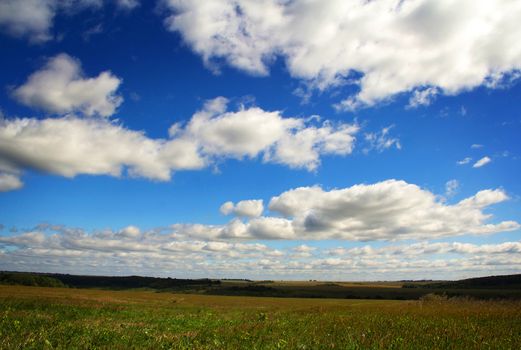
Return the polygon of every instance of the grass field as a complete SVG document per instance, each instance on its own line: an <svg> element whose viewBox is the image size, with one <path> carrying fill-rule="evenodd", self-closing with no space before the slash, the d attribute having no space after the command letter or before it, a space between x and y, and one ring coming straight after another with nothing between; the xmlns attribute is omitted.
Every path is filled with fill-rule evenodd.
<svg viewBox="0 0 521 350"><path fill-rule="evenodd" d="M51 288L16 286L0 286L0 348L7 349L141 348L160 349L521 349L521 303L514 301L479 301L463 300L398 301L237 297L162 293L146 291L106 291L86 289Z"/></svg>

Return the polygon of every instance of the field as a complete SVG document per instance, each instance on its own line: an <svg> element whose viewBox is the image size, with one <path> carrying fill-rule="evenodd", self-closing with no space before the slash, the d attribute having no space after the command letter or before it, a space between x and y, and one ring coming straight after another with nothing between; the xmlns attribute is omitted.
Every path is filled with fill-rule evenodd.
<svg viewBox="0 0 521 350"><path fill-rule="evenodd" d="M521 303L517 301L478 301L462 298L458 299L428 298L422 301L275 298L267 297L223 296L163 293L148 291L113 291L89 289L57 288L0 285L0 349L142 348L158 349L521 349Z"/></svg>

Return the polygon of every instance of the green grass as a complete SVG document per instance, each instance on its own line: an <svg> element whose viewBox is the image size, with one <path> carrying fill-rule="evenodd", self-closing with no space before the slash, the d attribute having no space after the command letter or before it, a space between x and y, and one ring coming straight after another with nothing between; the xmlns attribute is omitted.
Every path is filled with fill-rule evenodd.
<svg viewBox="0 0 521 350"><path fill-rule="evenodd" d="M237 297L159 293L140 291L110 291L14 286L0 286L0 349L100 349L146 348L151 349L428 349L521 349L521 304L517 302L456 300L406 301L351 300Z"/></svg>

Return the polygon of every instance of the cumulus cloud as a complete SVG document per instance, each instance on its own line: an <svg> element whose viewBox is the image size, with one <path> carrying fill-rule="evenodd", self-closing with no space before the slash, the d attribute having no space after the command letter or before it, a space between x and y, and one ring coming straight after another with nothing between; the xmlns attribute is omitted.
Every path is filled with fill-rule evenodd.
<svg viewBox="0 0 521 350"><path fill-rule="evenodd" d="M119 233L121 236L129 238L136 238L140 236L141 232L141 230L137 227L133 225L129 225L121 230Z"/></svg>
<svg viewBox="0 0 521 350"><path fill-rule="evenodd" d="M54 9L51 1L31 0L8 0L0 2L0 29L16 37L29 37L32 42L43 42L48 40L52 37L49 32L54 15Z"/></svg>
<svg viewBox="0 0 521 350"><path fill-rule="evenodd" d="M512 273L521 269L521 242L516 241L491 244L474 244L458 242L421 242L400 245L392 244L329 248L311 244L277 249L265 244L254 242L245 243L236 241L185 239L177 237L175 233L162 229L144 231L131 226L118 231L105 230L89 232L62 226L41 225L33 229L8 236L0 235L0 263L6 270L123 275L136 274L175 277L231 277L263 279L318 279L339 280L435 278L455 278L468 275Z"/></svg>
<svg viewBox="0 0 521 350"><path fill-rule="evenodd" d="M236 204L230 201L224 203L220 208L221 214L228 215L232 214L236 216L243 217L248 217L252 218L261 216L264 209L263 200L244 200L240 201Z"/></svg>
<svg viewBox="0 0 521 350"><path fill-rule="evenodd" d="M507 221L496 224L485 224L491 216L482 211L485 207L508 199L503 190L485 190L454 205L447 205L441 202L436 195L413 184L395 180L388 180L370 185L356 185L348 188L326 191L319 187L302 187L285 192L271 199L268 209L282 214L292 222L295 237L310 239L343 239L360 241L405 239L434 238L471 234L482 234L519 229L520 225L513 221Z"/></svg>
<svg viewBox="0 0 521 350"><path fill-rule="evenodd" d="M316 169L319 164L319 158L321 154L331 154L346 155L351 153L354 146L355 135L360 128L355 124L347 124L343 123L335 125L327 121L319 125L313 125L317 118L283 118L279 111L265 111L257 107L241 108L237 111L231 112L226 111L228 100L221 97L207 102L202 110L195 114L185 128L185 132L192 138L199 140L204 153L211 155L231 157L232 158L255 157L262 154L264 161L282 164L295 168L306 168L310 170Z"/></svg>
<svg viewBox="0 0 521 350"><path fill-rule="evenodd" d="M480 245L468 243L452 242L420 242L407 245L391 245L378 248L374 248L369 245L353 248L343 248L341 247L329 250L326 254L340 256L363 256L372 258L397 256L409 258L420 255L451 254L471 255L478 254L516 254L521 252L521 242L507 242L495 244L484 244Z"/></svg>
<svg viewBox="0 0 521 350"><path fill-rule="evenodd" d="M129 175L167 181L172 170L183 169L198 169L206 164L197 152L197 145L185 139L157 140L146 137L142 132L134 131L102 119L83 119L71 117L52 119L22 119L4 120L0 125L0 161L20 170L30 168L67 177L73 177L80 174L121 176L125 169Z"/></svg>
<svg viewBox="0 0 521 350"><path fill-rule="evenodd" d="M485 156L477 161L477 162L473 164L473 168L479 168L491 162L493 160L487 156Z"/></svg>
<svg viewBox="0 0 521 350"><path fill-rule="evenodd" d="M0 30L5 32L12 36L28 38L32 43L43 43L53 38L51 32L54 18L59 11L67 13L72 13L90 7L99 7L103 4L101 0L78 0L74 1L52 0L2 0L0 3Z"/></svg>
<svg viewBox="0 0 521 350"><path fill-rule="evenodd" d="M89 78L84 76L80 62L76 59L66 54L59 54L49 60L42 69L33 73L24 84L16 88L13 92L13 96L21 103L53 113L64 114L74 112L79 112L88 116L97 115L107 117L115 113L116 108L122 103L123 98L115 93L122 81L107 70L95 77Z"/></svg>
<svg viewBox="0 0 521 350"><path fill-rule="evenodd" d="M313 240L336 239L352 241L388 241L408 239L433 239L458 236L467 234L482 235L519 229L521 225L514 221L504 221L497 223L489 223L492 216L484 211L490 206L508 200L506 193L499 189L489 189L480 191L474 195L452 205L446 204L443 198L415 185L396 180L389 180L369 185L361 184L346 188L327 191L319 187L303 187L287 191L272 198L269 203L269 210L282 216L252 216L247 220L234 219L225 225L176 224L171 227L176 237L187 239L191 238L213 240L226 239ZM233 213L237 206L228 201L220 208L223 213ZM254 214L261 215L260 210Z"/></svg>
<svg viewBox="0 0 521 350"><path fill-rule="evenodd" d="M5 173L0 172L0 192L3 192L15 190L20 188L23 187L23 184L19 177L19 176L13 174Z"/></svg>
<svg viewBox="0 0 521 350"><path fill-rule="evenodd" d="M120 176L124 174L163 181L169 180L173 171L201 169L220 159L231 158L239 159L261 157L262 161L281 164L294 168L316 169L320 162L320 157L327 154L348 155L352 150L358 126L351 124L332 124L326 121L321 124L314 118L284 118L279 111L271 112L255 107L233 111L227 111L226 98L217 98L210 101L184 125L175 124L168 129L169 138L163 139L148 138L143 132L128 129L121 125L102 118L79 118L73 116L43 119L5 119L0 121L0 169L9 169L11 174L29 168L73 178L79 174ZM303 142L287 142L296 138Z"/></svg>
<svg viewBox="0 0 521 350"><path fill-rule="evenodd" d="M495 88L497 83L517 74L521 68L521 55L518 20L521 16L521 4L510 0L482 1L463 0L455 4L450 0L429 0L413 1L391 0L367 1L289 1L267 0L253 2L246 0L223 0L201 1L164 0L167 10L165 25L168 30L180 33L185 41L212 69L221 61L252 74L265 75L269 73L269 67L276 57L283 57L290 74L319 89L323 89L345 83L354 83L361 89L356 95L348 96L337 105L341 108L352 109L372 105L403 92L413 92L412 105L428 104L436 94L452 95L483 85Z"/></svg>

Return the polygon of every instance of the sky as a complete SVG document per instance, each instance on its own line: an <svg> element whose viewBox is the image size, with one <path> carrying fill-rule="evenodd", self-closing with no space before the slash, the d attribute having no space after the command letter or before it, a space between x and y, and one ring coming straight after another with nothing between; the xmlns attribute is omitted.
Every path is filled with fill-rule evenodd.
<svg viewBox="0 0 521 350"><path fill-rule="evenodd" d="M521 272L521 83L521 26L521 2L506 0L376 0L372 1L236 0L0 0L0 270L109 275L139 275L190 278L235 278L293 280L363 280L454 279Z"/></svg>

